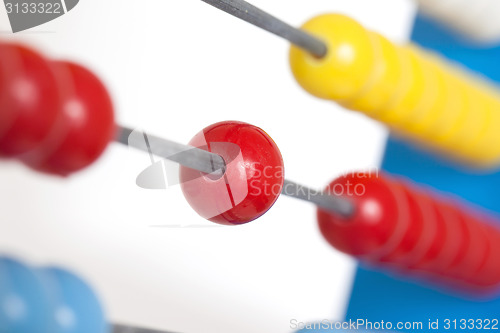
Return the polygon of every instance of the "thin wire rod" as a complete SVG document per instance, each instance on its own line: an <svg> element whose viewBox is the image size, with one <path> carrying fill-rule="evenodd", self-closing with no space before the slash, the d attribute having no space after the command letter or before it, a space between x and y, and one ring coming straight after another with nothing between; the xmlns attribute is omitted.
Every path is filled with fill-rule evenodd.
<svg viewBox="0 0 500 333"><path fill-rule="evenodd" d="M320 191L315 190L285 179L282 194L294 198L312 203L321 208L338 214L344 217L348 217L354 215L354 207L352 203L346 199Z"/></svg>
<svg viewBox="0 0 500 333"><path fill-rule="evenodd" d="M136 141L128 139L134 131L128 127L118 126L118 134L115 141L155 155L159 157L167 159L187 167L207 173L223 175L226 166L224 159L218 155L204 150L174 142L148 134L142 133L145 138L146 145L142 145L140 141Z"/></svg>
<svg viewBox="0 0 500 333"><path fill-rule="evenodd" d="M198 148L180 144L175 142L147 134L142 133L146 142L146 146L139 141L129 139L134 131L126 127L118 126L119 132L116 138L117 142L140 150L149 153L151 157L153 155L173 161L187 167L207 173L213 173L218 172L222 176L225 171L226 165L223 158L218 155ZM285 179L282 191L283 195L312 203L319 207L329 211L346 217L351 216L354 212L354 207L352 203L346 199L309 188Z"/></svg>
<svg viewBox="0 0 500 333"><path fill-rule="evenodd" d="M112 325L112 333L172 333L170 332L162 331L139 328L138 328L126 325L114 324L116 325Z"/></svg>
<svg viewBox="0 0 500 333"><path fill-rule="evenodd" d="M236 17L287 40L293 44L319 57L324 57L327 53L327 47L323 41L300 29L295 28L288 24L243 0L201 0L227 13Z"/></svg>

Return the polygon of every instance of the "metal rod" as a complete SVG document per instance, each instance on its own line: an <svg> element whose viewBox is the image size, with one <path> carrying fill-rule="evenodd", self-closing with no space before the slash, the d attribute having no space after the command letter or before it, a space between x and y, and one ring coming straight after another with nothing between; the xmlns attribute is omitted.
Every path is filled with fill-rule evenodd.
<svg viewBox="0 0 500 333"><path fill-rule="evenodd" d="M354 212L354 207L352 203L346 199L320 191L314 190L285 179L282 194L291 197L301 200L313 203L317 206L343 216L344 217L352 216Z"/></svg>
<svg viewBox="0 0 500 333"><path fill-rule="evenodd" d="M130 140L133 130L122 126L118 126L118 133L116 141L125 145L134 147L135 148L175 162L187 167L207 173L223 175L226 166L223 158L216 154L200 149L157 137L149 134L142 133L142 138L147 137L145 141L146 145L142 145L143 141L138 141Z"/></svg>
<svg viewBox="0 0 500 333"><path fill-rule="evenodd" d="M112 326L112 333L172 333L170 332L162 331L146 329L134 327L126 325L122 325L116 324Z"/></svg>
<svg viewBox="0 0 500 333"><path fill-rule="evenodd" d="M131 136L134 131L126 127L118 126L119 132L116 141L123 144L175 162L187 167L207 173L224 175L226 166L223 158L216 154L194 147L181 144L144 133L139 133L142 140L132 140ZM311 189L285 179L282 194L284 195L312 203L322 208L345 217L351 216L354 212L354 207L352 203L346 199L323 192Z"/></svg>
<svg viewBox="0 0 500 333"><path fill-rule="evenodd" d="M243 0L201 0L227 13L267 31L283 38L289 41L293 44L319 57L324 57L327 53L327 47L323 41L300 29L298 29L286 23Z"/></svg>

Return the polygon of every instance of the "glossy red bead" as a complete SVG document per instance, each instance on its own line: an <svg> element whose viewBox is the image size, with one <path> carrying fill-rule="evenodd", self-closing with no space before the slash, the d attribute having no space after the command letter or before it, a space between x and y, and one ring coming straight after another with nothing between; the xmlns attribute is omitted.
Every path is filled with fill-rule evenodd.
<svg viewBox="0 0 500 333"><path fill-rule="evenodd" d="M262 129L246 123L233 121L225 121L210 126L201 131L190 141L190 145L216 153L223 157L226 163L226 171L224 176L218 178L186 167L180 167L180 178L182 190L186 199L193 209L201 216L213 222L226 225L237 225L246 223L256 219L269 210L281 193L284 181L284 166L281 154L275 143Z"/></svg>
<svg viewBox="0 0 500 333"><path fill-rule="evenodd" d="M44 141L51 131L58 116L61 102L55 74L48 60L37 53L23 46L5 43L0 43L0 156L7 157L12 157L34 150Z"/></svg>
<svg viewBox="0 0 500 333"><path fill-rule="evenodd" d="M396 231L406 220L400 220L401 214L401 209L405 205L400 201L401 197L394 192L394 188L375 175L363 173L353 174L333 180L326 189L327 193L341 196L352 202L356 208L354 215L346 218L321 209L317 210L317 216L319 228L326 240L333 246L342 252L357 256L365 256L376 257L387 248L389 244L400 241L401 232Z"/></svg>
<svg viewBox="0 0 500 333"><path fill-rule="evenodd" d="M37 151L22 158L27 165L39 171L65 176L85 168L93 163L102 153L114 136L116 128L112 103L109 95L105 87L95 75L81 66L67 62L55 62L51 63L59 80L58 85L61 98L60 111L60 118L56 127L52 132L50 137Z"/></svg>

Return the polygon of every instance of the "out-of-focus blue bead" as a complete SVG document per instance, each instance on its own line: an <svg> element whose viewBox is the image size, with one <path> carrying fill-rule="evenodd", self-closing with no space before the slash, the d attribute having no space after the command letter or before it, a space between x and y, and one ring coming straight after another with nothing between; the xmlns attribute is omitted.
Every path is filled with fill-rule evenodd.
<svg viewBox="0 0 500 333"><path fill-rule="evenodd" d="M106 321L103 309L96 295L90 287L82 280L75 275L69 272L59 268L45 268L40 271L52 286L51 294L54 305L54 313L52 314L55 319L57 327L53 333L109 333L109 328Z"/></svg>
<svg viewBox="0 0 500 333"><path fill-rule="evenodd" d="M51 313L52 311L45 288L40 277L35 270L13 259L0 257L0 333L27 333L31 332L42 333L52 333Z"/></svg>

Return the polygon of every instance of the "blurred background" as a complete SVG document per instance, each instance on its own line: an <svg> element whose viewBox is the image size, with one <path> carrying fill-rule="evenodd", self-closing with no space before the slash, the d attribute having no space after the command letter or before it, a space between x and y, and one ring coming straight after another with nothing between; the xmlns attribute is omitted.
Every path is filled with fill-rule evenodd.
<svg viewBox="0 0 500 333"><path fill-rule="evenodd" d="M302 322L343 318L355 268L354 260L332 249L318 232L314 206L284 197L263 217L252 223L237 227L218 227L206 222L189 207L177 185L165 190L146 190L136 186L136 176L150 164L149 155L113 144L98 162L85 171L65 179L35 174L16 162L0 162L0 252L39 265L55 264L64 266L76 272L96 288L112 321L181 332L289 332L292 318ZM171 1L151 0L140 2L83 0L71 12L51 22L24 32L12 35L4 6L0 6L0 38L25 43L52 57L80 62L95 72L105 83L112 94L119 123L184 143L205 126L224 120L245 121L263 128L276 142L284 156L287 178L315 188L322 188L332 179L347 171L378 167L380 163L387 134L383 127L360 114L345 111L335 104L313 98L297 85L289 69L287 43L196 0ZM346 13L396 42L407 41L416 10L415 2L407 0L317 0L305 2L278 0L253 0L254 4L296 26L318 14L326 12ZM177 228L171 226L197 224L197 228Z"/></svg>

